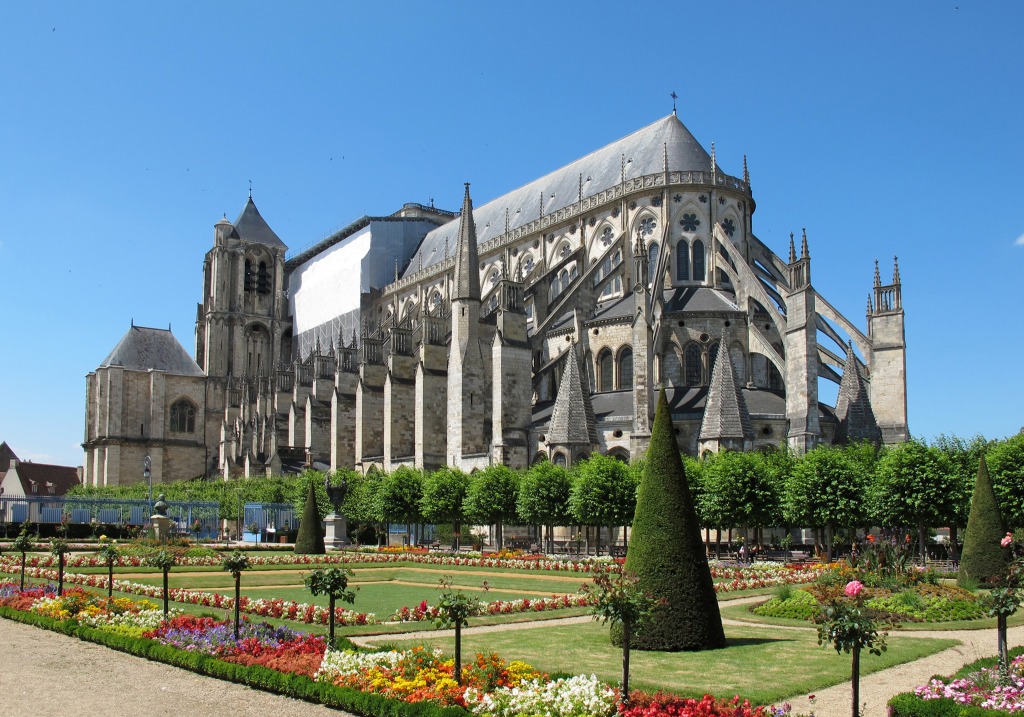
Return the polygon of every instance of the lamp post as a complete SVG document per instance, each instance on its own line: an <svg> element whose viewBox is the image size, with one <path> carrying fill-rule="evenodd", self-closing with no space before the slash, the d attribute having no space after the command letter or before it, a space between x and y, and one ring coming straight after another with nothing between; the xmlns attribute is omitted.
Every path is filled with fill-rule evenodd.
<svg viewBox="0 0 1024 717"><path fill-rule="evenodd" d="M144 478L149 484L149 511L152 516L153 510L153 495L152 472L151 470L152 466L152 462L151 457L147 454L144 459Z"/></svg>

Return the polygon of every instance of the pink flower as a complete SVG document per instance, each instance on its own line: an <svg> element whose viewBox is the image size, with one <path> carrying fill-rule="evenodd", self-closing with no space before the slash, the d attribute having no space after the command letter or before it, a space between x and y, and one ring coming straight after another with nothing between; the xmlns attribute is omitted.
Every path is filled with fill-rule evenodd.
<svg viewBox="0 0 1024 717"><path fill-rule="evenodd" d="M844 590L845 595L849 597L855 597L860 594L864 587L860 581L854 580L847 584Z"/></svg>
<svg viewBox="0 0 1024 717"><path fill-rule="evenodd" d="M1012 532L1008 532L1005 537L1001 541L1001 547L1009 547L1013 541L1013 536Z"/></svg>

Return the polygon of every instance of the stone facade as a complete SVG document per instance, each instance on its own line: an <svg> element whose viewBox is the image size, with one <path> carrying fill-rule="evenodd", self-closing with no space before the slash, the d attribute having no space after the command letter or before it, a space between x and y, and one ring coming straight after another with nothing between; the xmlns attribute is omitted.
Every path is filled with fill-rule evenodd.
<svg viewBox="0 0 1024 717"><path fill-rule="evenodd" d="M111 408L109 392L126 384L115 366L102 367L88 386L89 421L122 441L89 442L95 457L86 464L94 482L104 483L103 450L132 450L131 427L165 421L171 394L194 396L202 419L194 465L224 476L301 468L303 463L333 468L456 465L468 471L495 462L521 467L543 457L571 462L593 450L630 459L646 451L657 390L665 387L683 450L755 449L784 442L799 452L849 436L877 436L889 443L907 439L904 318L898 266L891 284L882 285L877 273L865 332L837 312L811 282L811 258L806 232L785 261L759 240L752 231L755 203L744 161L742 179L725 173L674 114L475 209L467 185L461 213L408 204L391 217L366 217L286 262L286 247L260 216L251 198L235 224L219 221L204 266L204 290L197 317L196 359L202 370L189 391L166 377L149 377L141 404L118 397ZM841 416L819 401L819 381L840 382L853 367ZM359 295L330 317L304 314L358 284ZM337 267L344 252L345 280L317 289L317 268ZM381 259L396 266L393 280L378 280Z"/></svg>

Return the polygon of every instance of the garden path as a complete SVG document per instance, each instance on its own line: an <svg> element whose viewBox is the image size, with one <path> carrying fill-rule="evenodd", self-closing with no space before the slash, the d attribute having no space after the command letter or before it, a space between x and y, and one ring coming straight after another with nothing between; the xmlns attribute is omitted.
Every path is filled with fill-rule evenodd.
<svg viewBox="0 0 1024 717"><path fill-rule="evenodd" d="M0 674L0 692L3 696L0 716L64 717L75 714L109 717L179 717L185 713L208 717L259 717L300 714L304 717L352 717L348 713L253 689L119 652L74 638L0 618L0 654L4 654L4 666Z"/></svg>

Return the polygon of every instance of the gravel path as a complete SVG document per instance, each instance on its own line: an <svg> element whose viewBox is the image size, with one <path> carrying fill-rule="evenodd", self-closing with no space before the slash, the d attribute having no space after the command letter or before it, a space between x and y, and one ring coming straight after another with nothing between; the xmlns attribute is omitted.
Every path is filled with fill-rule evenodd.
<svg viewBox="0 0 1024 717"><path fill-rule="evenodd" d="M176 717L187 712L212 717L264 717L268 714L301 714L305 717L336 717L346 713L211 678L0 618L0 648L6 659L0 673L0 717L64 717L72 713L110 717ZM908 637L937 637L957 640L962 644L931 656L861 678L861 699L864 717L885 717L887 700L895 693L909 691L935 674L950 674L964 664L995 653L994 629L950 631L899 631L892 633ZM851 712L851 688L849 682L819 691L813 703L804 695L792 697L795 712L820 717L847 717ZM589 622L590 615L533 622L471 627L463 631L470 634ZM453 631L428 631L355 638L362 645L452 635ZM1024 643L1024 626L1009 629L1010 647ZM728 601L735 605L764 599L757 597ZM59 689L57 681L77 686L74 690ZM779 626L780 630L806 630L810 628ZM725 625L753 625L725 619Z"/></svg>
<svg viewBox="0 0 1024 717"><path fill-rule="evenodd" d="M305 717L344 717L348 713L200 675L178 668L115 651L102 646L0 618L0 646L5 662L0 672L0 717L66 717L71 714L89 717L179 717L186 714L207 717L266 717L270 715L301 715Z"/></svg>

